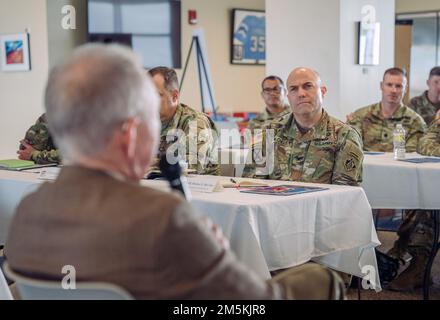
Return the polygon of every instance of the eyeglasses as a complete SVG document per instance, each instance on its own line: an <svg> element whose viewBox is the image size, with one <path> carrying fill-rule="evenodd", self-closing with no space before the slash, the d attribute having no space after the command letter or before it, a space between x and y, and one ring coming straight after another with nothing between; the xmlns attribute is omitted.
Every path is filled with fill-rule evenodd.
<svg viewBox="0 0 440 320"><path fill-rule="evenodd" d="M275 86L277 87L267 88L263 88L263 90L262 91L267 94L269 94L273 92L274 93L280 94L283 89L283 87L281 86Z"/></svg>

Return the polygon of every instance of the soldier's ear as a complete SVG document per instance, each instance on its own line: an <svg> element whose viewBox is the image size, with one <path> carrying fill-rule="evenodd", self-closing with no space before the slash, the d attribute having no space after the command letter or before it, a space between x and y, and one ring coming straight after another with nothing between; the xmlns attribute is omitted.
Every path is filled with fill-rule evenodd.
<svg viewBox="0 0 440 320"><path fill-rule="evenodd" d="M177 103L179 99L179 92L176 88L175 90L172 90L171 95L172 101L173 103Z"/></svg>
<svg viewBox="0 0 440 320"><path fill-rule="evenodd" d="M321 86L320 88L322 96L323 97L326 95L327 91L327 90L326 86Z"/></svg>

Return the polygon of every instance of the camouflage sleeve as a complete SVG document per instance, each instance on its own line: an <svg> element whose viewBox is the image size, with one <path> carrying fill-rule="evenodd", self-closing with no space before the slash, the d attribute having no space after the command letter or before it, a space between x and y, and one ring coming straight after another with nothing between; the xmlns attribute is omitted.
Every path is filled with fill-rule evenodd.
<svg viewBox="0 0 440 320"><path fill-rule="evenodd" d="M265 172L267 171L261 169L267 166L267 160L270 156L266 154L266 142L267 144L266 134L267 130L257 129L252 134L250 144L249 151L247 155L244 169L241 176L247 178L251 178L268 179L270 172Z"/></svg>
<svg viewBox="0 0 440 320"><path fill-rule="evenodd" d="M25 135L25 140L36 150L41 151L46 150L50 150L54 149L53 144L44 114L37 119L35 124L30 127L27 131Z"/></svg>
<svg viewBox="0 0 440 320"><path fill-rule="evenodd" d="M359 134L362 140L363 135L362 128L362 120L360 116L355 113L354 112L352 119L348 121L347 122L348 126L349 125L356 130Z"/></svg>
<svg viewBox="0 0 440 320"><path fill-rule="evenodd" d="M38 164L59 163L61 162L59 151L54 145L46 121L45 114L44 114L38 118L34 125L31 126L27 131L25 135L25 139L34 149L30 157L31 160Z"/></svg>
<svg viewBox="0 0 440 320"><path fill-rule="evenodd" d="M362 181L362 168L363 160L362 141L358 133L353 130L348 130L342 138L343 140L335 159L335 164L332 179L332 184L347 185L358 186Z"/></svg>
<svg viewBox="0 0 440 320"><path fill-rule="evenodd" d="M439 123L435 123L431 126L426 134L419 140L418 149L418 153L428 156L435 156L440 157L440 121Z"/></svg>
<svg viewBox="0 0 440 320"><path fill-rule="evenodd" d="M43 151L34 150L31 155L31 160L38 164L44 164L55 163L59 164L61 161L60 155L58 149L52 149L50 150L41 150Z"/></svg>
<svg viewBox="0 0 440 320"><path fill-rule="evenodd" d="M413 99L412 97L407 105L409 108L418 113L417 102L416 96L415 98L414 96Z"/></svg>
<svg viewBox="0 0 440 320"><path fill-rule="evenodd" d="M425 133L427 128L426 129L426 124L423 119L420 117L414 121L411 129L409 130L408 135L405 146L406 148L406 152L416 152L418 143L420 139Z"/></svg>
<svg viewBox="0 0 440 320"><path fill-rule="evenodd" d="M253 160L252 153L253 155L253 149L252 146L249 150L245 166L242 173L242 177L249 178L255 178L256 176L256 164Z"/></svg>
<svg viewBox="0 0 440 320"><path fill-rule="evenodd" d="M198 174L216 175L220 175L220 167L218 163L218 148L217 146L218 138L216 129L205 116L198 116L195 120L189 121L187 128L185 128L185 132L188 138L187 143L188 169L196 169Z"/></svg>

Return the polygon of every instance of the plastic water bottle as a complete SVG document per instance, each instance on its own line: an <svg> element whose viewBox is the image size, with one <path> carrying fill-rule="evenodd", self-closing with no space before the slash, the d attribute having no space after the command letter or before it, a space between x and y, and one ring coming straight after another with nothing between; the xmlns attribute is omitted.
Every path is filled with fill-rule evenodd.
<svg viewBox="0 0 440 320"><path fill-rule="evenodd" d="M396 126L393 132L393 136L394 154L394 159L397 160L405 159L405 151L406 153L405 146L405 137L406 133L404 128L403 128L402 124L396 124Z"/></svg>

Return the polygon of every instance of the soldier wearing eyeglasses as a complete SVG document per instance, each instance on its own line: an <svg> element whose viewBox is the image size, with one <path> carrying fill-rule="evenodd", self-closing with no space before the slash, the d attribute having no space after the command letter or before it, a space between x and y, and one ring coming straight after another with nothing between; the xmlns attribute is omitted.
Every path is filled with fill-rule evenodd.
<svg viewBox="0 0 440 320"><path fill-rule="evenodd" d="M262 87L261 95L265 103L265 110L249 121L247 128L251 130L258 129L263 129L270 125L273 121L274 122L280 121L290 114L291 111L288 105L285 104L286 91L283 80L280 77L271 75L267 77L263 80L261 85Z"/></svg>

